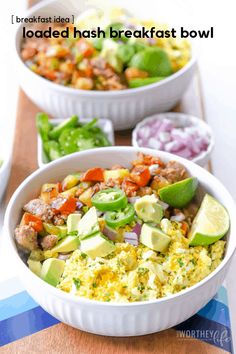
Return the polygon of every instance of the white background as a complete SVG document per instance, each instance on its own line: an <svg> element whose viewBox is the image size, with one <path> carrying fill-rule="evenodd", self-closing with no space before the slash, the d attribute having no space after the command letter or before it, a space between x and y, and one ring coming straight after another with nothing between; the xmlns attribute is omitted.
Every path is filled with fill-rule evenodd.
<svg viewBox="0 0 236 354"><path fill-rule="evenodd" d="M236 201L236 78L235 5L234 0L221 1L217 0L149 0L141 1L129 0L129 7L133 6L136 12L142 15L148 13L164 19L168 22L176 26L180 25L190 29L207 29L214 25L214 39L194 41L198 47L199 63L202 79L206 112L206 117L214 132L216 140L216 146L212 158L214 174L226 185ZM0 62L1 81L0 88L1 115L0 120L0 154L10 153L12 141L16 111L18 89L17 74L12 68L14 66L13 41L15 26L10 24L10 14L22 15L26 5L26 0L1 1L0 8L0 43L1 47ZM229 296L231 318L234 338L236 338L236 282L235 278L236 258L235 256L227 280L227 285ZM16 275L16 270L10 259L3 241L4 236L1 232L0 243L0 280ZM120 5L125 4L125 1L120 0ZM1 211L0 219L4 215ZM105 2L112 4L111 0Z"/></svg>

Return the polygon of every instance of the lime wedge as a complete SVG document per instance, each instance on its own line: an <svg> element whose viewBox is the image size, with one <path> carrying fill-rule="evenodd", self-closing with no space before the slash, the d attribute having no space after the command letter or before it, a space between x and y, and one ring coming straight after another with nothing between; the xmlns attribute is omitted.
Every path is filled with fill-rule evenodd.
<svg viewBox="0 0 236 354"><path fill-rule="evenodd" d="M196 177L191 177L172 184L162 188L159 191L159 195L162 201L163 201L173 207L178 208L182 208L184 207L191 201L195 194L198 185L198 181Z"/></svg>
<svg viewBox="0 0 236 354"><path fill-rule="evenodd" d="M206 194L203 200L200 208L193 222L189 235L190 243L188 244L192 246L205 245L209 245L215 242L223 237L227 232L229 228L230 224L229 216L227 211L224 206L211 196Z"/></svg>

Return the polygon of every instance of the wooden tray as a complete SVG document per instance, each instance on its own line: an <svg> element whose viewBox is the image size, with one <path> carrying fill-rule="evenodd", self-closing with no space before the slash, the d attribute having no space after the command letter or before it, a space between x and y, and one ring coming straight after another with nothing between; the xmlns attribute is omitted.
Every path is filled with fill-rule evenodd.
<svg viewBox="0 0 236 354"><path fill-rule="evenodd" d="M178 337L175 330L171 329L158 333L141 337L121 338L98 336L80 331L61 323L30 336L19 340L4 347L0 352L12 354L15 353L70 353L77 353L81 354L90 353L112 353L116 354L135 353L154 353L166 354L189 353L206 353L213 354L224 353L224 351L208 344L195 339L191 339L185 340ZM16 122L12 169L6 196L6 202L10 197L19 184L31 173L37 168L37 145L35 122L34 115L38 112L38 108L20 90L18 106L18 112ZM192 114L204 119L204 112L199 79L197 75L181 102L174 110ZM131 145L131 131L123 131L116 133L116 145Z"/></svg>

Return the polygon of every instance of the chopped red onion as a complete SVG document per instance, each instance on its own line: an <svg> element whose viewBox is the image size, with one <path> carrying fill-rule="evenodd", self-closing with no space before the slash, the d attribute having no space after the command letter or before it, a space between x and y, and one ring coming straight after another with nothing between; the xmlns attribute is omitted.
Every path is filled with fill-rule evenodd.
<svg viewBox="0 0 236 354"><path fill-rule="evenodd" d="M60 253L57 258L61 260L66 260L70 257L71 253L64 254Z"/></svg>
<svg viewBox="0 0 236 354"><path fill-rule="evenodd" d="M157 170L159 169L159 165L158 164L154 164L150 166L149 169L151 175L155 175Z"/></svg>
<svg viewBox="0 0 236 354"><path fill-rule="evenodd" d="M177 215L171 216L170 220L173 221L180 222L185 220L185 215L182 213L178 213Z"/></svg>
<svg viewBox="0 0 236 354"><path fill-rule="evenodd" d="M204 151L206 151L210 142L210 138L207 132L202 132L200 127L191 125L186 127L176 127L170 119L157 120L153 119L152 121L148 121L145 126L140 129L137 134L138 138L138 145L140 146L152 148L158 150L162 150L167 151L191 160L192 159L199 155Z"/></svg>
<svg viewBox="0 0 236 354"><path fill-rule="evenodd" d="M160 200L158 200L158 204L160 204L163 209L164 210L168 209L169 205L166 203Z"/></svg>
<svg viewBox="0 0 236 354"><path fill-rule="evenodd" d="M103 230L103 234L109 238L110 240L115 241L117 239L118 233L117 231L111 228L106 225L105 226Z"/></svg>
<svg viewBox="0 0 236 354"><path fill-rule="evenodd" d="M76 201L76 208L77 210L81 210L83 208L84 204L81 202L80 201Z"/></svg>
<svg viewBox="0 0 236 354"><path fill-rule="evenodd" d="M135 202L139 199L141 198L138 196L134 196L136 197L129 197L128 199L129 203L134 204L135 204Z"/></svg>
<svg viewBox="0 0 236 354"><path fill-rule="evenodd" d="M134 233L139 237L141 233L141 231L142 225L139 223L137 223L132 230L133 234Z"/></svg>
<svg viewBox="0 0 236 354"><path fill-rule="evenodd" d="M101 217L104 213L104 212L97 210L96 209L97 217Z"/></svg>
<svg viewBox="0 0 236 354"><path fill-rule="evenodd" d="M125 232L124 234L124 238L125 242L132 244L134 246L138 246L139 241L138 240L138 235L134 232Z"/></svg>

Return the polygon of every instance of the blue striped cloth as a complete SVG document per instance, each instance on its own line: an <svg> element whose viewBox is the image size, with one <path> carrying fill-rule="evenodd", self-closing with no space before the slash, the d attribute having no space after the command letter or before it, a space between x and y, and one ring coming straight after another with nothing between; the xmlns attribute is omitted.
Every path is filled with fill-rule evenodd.
<svg viewBox="0 0 236 354"><path fill-rule="evenodd" d="M9 280L0 284L0 346L3 346L19 339L37 332L59 323L59 321L43 310L30 296L23 288L17 277ZM231 334L230 321L226 289L222 286L216 296L202 309L195 315L186 321L176 326L176 336L178 339L195 338L216 346L229 353L233 353L232 338Z"/></svg>

